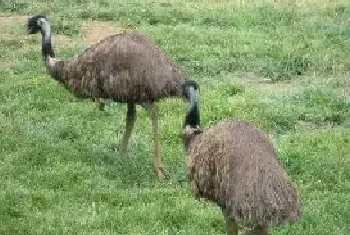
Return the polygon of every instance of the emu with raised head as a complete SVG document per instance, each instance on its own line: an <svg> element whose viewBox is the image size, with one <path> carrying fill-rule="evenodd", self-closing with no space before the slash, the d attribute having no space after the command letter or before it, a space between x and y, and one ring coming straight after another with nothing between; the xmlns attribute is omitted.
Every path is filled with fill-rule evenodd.
<svg viewBox="0 0 350 235"><path fill-rule="evenodd" d="M51 37L51 25L47 17L42 15L36 15L28 19L28 34L42 33L42 57L45 63L47 70L51 77L70 91L77 97L86 98L90 98L94 100L107 99L111 99L117 102L127 103L126 128L121 145L121 150L126 151L136 117L136 105L141 104L149 110L151 120L152 124L154 144L154 163L159 180L162 180L166 174L161 158L158 124L158 109L155 103L163 98L172 97L186 97L192 99L183 93L192 85L186 72L180 68L177 64L167 57L163 51L150 40L146 37L136 32L124 32L107 37L98 43L93 45L82 53L69 60L62 60L55 58L55 54L52 46Z"/></svg>

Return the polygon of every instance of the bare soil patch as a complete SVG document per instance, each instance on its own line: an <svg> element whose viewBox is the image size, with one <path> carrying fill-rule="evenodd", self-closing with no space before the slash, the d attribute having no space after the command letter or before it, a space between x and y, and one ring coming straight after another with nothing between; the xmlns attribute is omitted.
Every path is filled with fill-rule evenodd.
<svg viewBox="0 0 350 235"><path fill-rule="evenodd" d="M1 15L0 18L0 20L2 27L13 26L11 25L26 24L27 22L28 16L18 15L11 15L5 16L7 15Z"/></svg>
<svg viewBox="0 0 350 235"><path fill-rule="evenodd" d="M17 37L13 34L11 34L7 32L4 31L6 30L1 29L2 32L4 32L0 34L0 42L3 43L7 41L8 40L14 40L18 38L19 37Z"/></svg>
<svg viewBox="0 0 350 235"><path fill-rule="evenodd" d="M28 16L20 16L8 15L10 16L1 15L0 18L0 38L13 38L13 28L15 27L22 26L24 31L27 21Z"/></svg>
<svg viewBox="0 0 350 235"><path fill-rule="evenodd" d="M279 91L285 90L289 90L295 88L295 84L294 84L290 82L286 82L282 81L276 82L267 79L265 80L260 80L256 82L255 86L259 87L260 89L264 89L281 90Z"/></svg>
<svg viewBox="0 0 350 235"><path fill-rule="evenodd" d="M273 81L272 79L261 77L257 77L254 72L253 74L252 72L246 74L247 79L245 81L249 86L253 86L259 89L262 89L269 90L269 89L281 91L290 90L294 89L296 86L295 81L291 80L285 81Z"/></svg>
<svg viewBox="0 0 350 235"><path fill-rule="evenodd" d="M94 21L90 21L83 24L83 42L89 44L94 44L100 41L108 36L122 32L124 29L119 27L115 27L111 25L111 24L107 22Z"/></svg>

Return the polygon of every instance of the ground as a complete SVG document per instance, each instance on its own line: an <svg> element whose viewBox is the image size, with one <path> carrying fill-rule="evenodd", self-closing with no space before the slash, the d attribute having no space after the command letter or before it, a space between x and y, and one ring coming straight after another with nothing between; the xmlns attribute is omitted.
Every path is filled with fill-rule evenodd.
<svg viewBox="0 0 350 235"><path fill-rule="evenodd" d="M224 218L216 206L208 202L195 200L188 186L183 147L179 137L188 104L179 99L160 101L160 131L164 163L171 177L163 182L158 182L152 163L153 145L150 121L146 110L138 109L138 117L127 154L115 152L124 131L126 108L124 104L108 103L105 112L100 112L90 100L78 100L49 77L41 58L41 35L26 35L27 17L40 13L48 14L53 26L53 43L57 57L68 59L107 36L125 30L135 30L149 37L190 74L201 86L201 109L202 127L207 128L226 118L241 119L252 122L272 137L281 161L298 188L303 204L303 217L298 223L273 228L271 234L348 235L350 231L349 219L350 171L349 167L350 137L350 84L349 80L350 60L350 3L345 0L320 1L312 0L257 1L253 4L245 1L150 1L124 0L116 2L105 0L97 1L33 1L0 2L0 231L0 235L25 234L208 234L225 234Z"/></svg>

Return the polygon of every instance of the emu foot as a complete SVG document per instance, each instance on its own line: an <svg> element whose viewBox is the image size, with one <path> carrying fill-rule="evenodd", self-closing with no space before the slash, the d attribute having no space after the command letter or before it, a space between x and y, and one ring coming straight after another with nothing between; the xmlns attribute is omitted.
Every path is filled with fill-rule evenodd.
<svg viewBox="0 0 350 235"><path fill-rule="evenodd" d="M91 98L92 102L94 102L98 107L100 111L105 111L105 103L101 100L103 99L97 98Z"/></svg>
<svg viewBox="0 0 350 235"><path fill-rule="evenodd" d="M100 111L105 111L105 103L103 102L98 102L98 107Z"/></svg>
<svg viewBox="0 0 350 235"><path fill-rule="evenodd" d="M252 229L248 229L243 233L241 234L244 235L268 235L268 227L262 226L258 226Z"/></svg>
<svg viewBox="0 0 350 235"><path fill-rule="evenodd" d="M122 144L119 144L115 150L118 152L124 153L125 154L127 152L128 148L125 144L121 143Z"/></svg>
<svg viewBox="0 0 350 235"><path fill-rule="evenodd" d="M157 172L158 176L158 180L161 181L163 181L166 177L168 180L169 176L169 172L165 169L163 165L156 167Z"/></svg>

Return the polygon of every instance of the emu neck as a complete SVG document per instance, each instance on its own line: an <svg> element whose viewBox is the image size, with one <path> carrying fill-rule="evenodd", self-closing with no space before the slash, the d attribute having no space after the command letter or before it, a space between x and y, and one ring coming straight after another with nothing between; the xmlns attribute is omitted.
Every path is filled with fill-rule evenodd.
<svg viewBox="0 0 350 235"><path fill-rule="evenodd" d="M188 92L190 103L190 104L186 117L184 126L190 125L188 126L195 127L200 126L200 119L199 100L199 90L191 86L191 87L188 88L189 92Z"/></svg>
<svg viewBox="0 0 350 235"><path fill-rule="evenodd" d="M185 120L184 126L186 130L183 139L184 146L187 153L190 147L190 146L194 139L198 137L201 133L198 128L200 127L200 119L199 98L199 90L198 85L190 84L189 83L185 89L186 96L189 100L190 103ZM194 129L192 133L187 131L187 128L194 128Z"/></svg>
<svg viewBox="0 0 350 235"><path fill-rule="evenodd" d="M53 79L63 82L64 70L65 62L60 60L55 59L57 58L51 58L49 55L46 59L46 66L47 70Z"/></svg>
<svg viewBox="0 0 350 235"><path fill-rule="evenodd" d="M49 57L55 57L54 51L52 47L51 38L51 27L49 23L50 22L44 21L42 25L42 52L43 60L46 60L48 56Z"/></svg>

